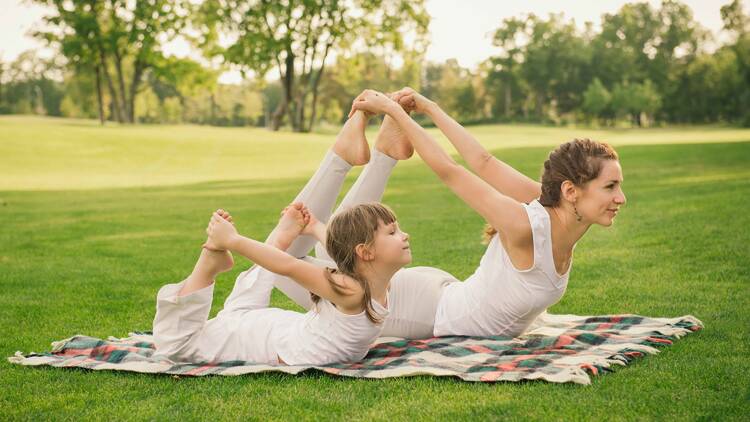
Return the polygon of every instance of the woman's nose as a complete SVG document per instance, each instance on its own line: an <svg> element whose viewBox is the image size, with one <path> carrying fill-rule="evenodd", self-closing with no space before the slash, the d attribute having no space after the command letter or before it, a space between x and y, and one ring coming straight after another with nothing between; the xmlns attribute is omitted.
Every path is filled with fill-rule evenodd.
<svg viewBox="0 0 750 422"><path fill-rule="evenodd" d="M626 198L624 192L621 191L619 195L616 198L617 203L621 204L621 205L626 203Z"/></svg>

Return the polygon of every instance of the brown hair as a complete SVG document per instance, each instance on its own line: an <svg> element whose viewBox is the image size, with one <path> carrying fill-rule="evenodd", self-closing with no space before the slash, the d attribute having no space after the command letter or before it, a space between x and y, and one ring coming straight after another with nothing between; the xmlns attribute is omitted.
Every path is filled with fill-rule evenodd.
<svg viewBox="0 0 750 422"><path fill-rule="evenodd" d="M601 171L603 160L619 160L618 155L612 146L606 143L583 138L585 139L577 139L561 144L551 152L544 164L541 179L541 194L539 201L541 205L553 207L559 205L561 198L561 185L565 180L569 180L576 186L583 187L590 181L598 177ZM487 242L497 232L491 225L486 225L484 233L484 241Z"/></svg>
<svg viewBox="0 0 750 422"><path fill-rule="evenodd" d="M394 213L388 206L374 202L357 205L337 213L328 224L326 239L326 250L339 269L327 268L326 276L334 291L340 294L345 294L343 287L333 279L332 273L341 273L355 280L362 288L364 292L362 303L368 318L375 324L383 322L374 309L371 300L371 289L369 284L357 271L356 266L358 259L355 249L357 245L363 244L369 247L374 243L376 232L380 224L389 224L397 221ZM318 303L320 297L314 294L310 294L314 303Z"/></svg>

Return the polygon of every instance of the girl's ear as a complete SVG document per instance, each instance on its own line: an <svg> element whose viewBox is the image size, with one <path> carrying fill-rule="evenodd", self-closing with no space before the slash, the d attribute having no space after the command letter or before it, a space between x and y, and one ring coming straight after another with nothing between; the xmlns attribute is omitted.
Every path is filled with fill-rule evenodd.
<svg viewBox="0 0 750 422"><path fill-rule="evenodd" d="M355 254L356 252L358 258L364 261L370 261L374 259L374 255L368 246L364 244L361 243L355 246Z"/></svg>

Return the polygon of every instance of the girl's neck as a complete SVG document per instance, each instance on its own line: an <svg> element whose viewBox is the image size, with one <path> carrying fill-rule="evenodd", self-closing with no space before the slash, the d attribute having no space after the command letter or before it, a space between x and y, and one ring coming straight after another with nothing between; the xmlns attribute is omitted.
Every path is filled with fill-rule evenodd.
<svg viewBox="0 0 750 422"><path fill-rule="evenodd" d="M379 303L384 307L388 307L387 299L387 295L390 285L390 281L394 275L400 268L387 268L375 265L362 266L364 267L359 271L362 276L370 286L371 298Z"/></svg>

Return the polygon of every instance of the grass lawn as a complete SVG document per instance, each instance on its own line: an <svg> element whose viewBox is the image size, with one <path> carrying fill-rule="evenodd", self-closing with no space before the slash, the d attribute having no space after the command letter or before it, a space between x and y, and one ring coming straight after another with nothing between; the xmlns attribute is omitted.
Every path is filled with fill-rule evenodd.
<svg viewBox="0 0 750 422"><path fill-rule="evenodd" d="M23 367L0 362L0 413L4 419L299 419L542 419L573 420L704 419L745 420L750 412L750 289L750 213L750 130L713 128L678 128L637 131L597 131L502 125L470 128L496 155L535 179L551 146L576 136L612 141L621 156L628 202L611 228L594 227L579 243L566 295L549 312L588 315L622 313L667 317L691 314L702 320L706 328L608 375L594 378L591 386L534 382L485 384L468 383L449 378L421 377L380 380L345 379L314 373L298 376L271 374L234 377L178 378L127 373ZM155 293L161 285L183 279L197 258L210 212L221 206L231 211L242 233L262 238L271 230L279 211L303 185L332 141L331 135L271 133L264 130L183 126L100 127L89 121L0 116L0 355L49 350L50 342L81 333L98 337L125 336L131 330L150 330L155 310ZM415 264L437 266L462 278L471 274L483 252L480 235L483 222L415 158L396 167L383 201L393 207L411 238ZM248 261L240 257L234 270L219 277L212 316L218 311L237 274L248 267ZM271 305L296 309L284 296L275 291ZM354 170L347 181L348 187L360 171Z"/></svg>

